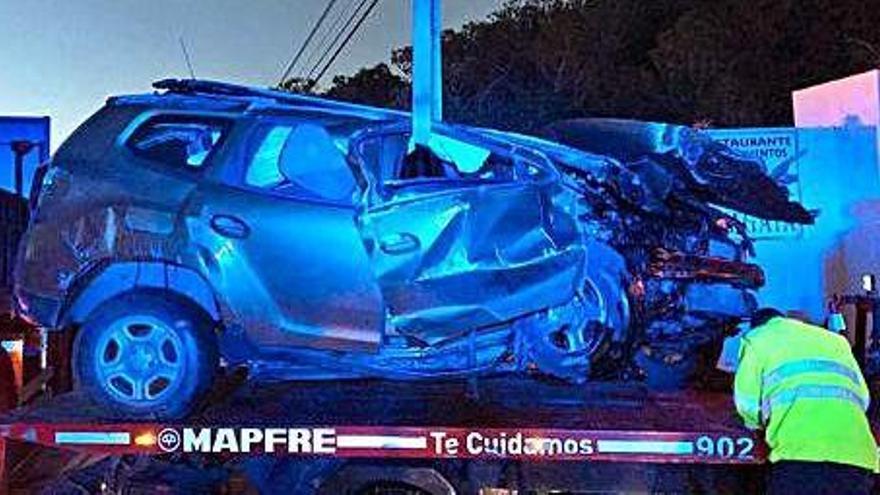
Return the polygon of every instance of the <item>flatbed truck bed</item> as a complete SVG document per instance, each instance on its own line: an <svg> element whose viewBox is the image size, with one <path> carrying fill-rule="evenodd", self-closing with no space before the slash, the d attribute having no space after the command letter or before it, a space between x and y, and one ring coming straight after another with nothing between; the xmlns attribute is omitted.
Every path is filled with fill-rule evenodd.
<svg viewBox="0 0 880 495"><path fill-rule="evenodd" d="M722 392L687 391L655 392L639 383L601 382L573 385L526 378L497 377L481 379L477 384L476 398L466 381L406 382L362 380L267 383L245 383L228 393L223 387L208 400L208 404L189 417L185 423L196 425L236 425L244 423L270 424L279 421L306 425L337 424L419 426L423 425L473 427L561 427L577 429L632 429L667 430L681 428L684 423L692 428L720 430L730 433L743 433L741 422L736 416L730 395ZM115 423L117 419L106 414L82 395L69 393L0 415L0 423Z"/></svg>
<svg viewBox="0 0 880 495"><path fill-rule="evenodd" d="M521 377L492 377L477 381L411 382L359 381L222 384L206 406L185 420L176 423L143 421L127 422L108 416L82 396L72 392L0 415L0 439L7 440L5 463L8 474L21 457L15 449L46 449L66 454L102 458L131 456L165 462L184 451L179 443L173 450L161 445L163 432L174 431L180 440L186 429L197 434L208 428L215 434L221 430L268 429L323 431L327 436L323 451L279 450L271 454L242 454L241 436L232 450L206 453L204 443L189 455L248 464L250 458L275 458L317 463L366 462L379 474L403 461L417 462L410 466L467 463L484 466L527 466L535 472L559 472L552 481L557 482L584 468L591 474L624 472L665 471L657 466L685 466L690 480L696 467L727 469L734 465L749 469L751 478L766 455L760 439L740 425L729 394L703 391L654 392L639 383L599 382L576 386ZM516 438L540 440L537 454L491 442ZM625 474L602 474L619 485ZM258 452L265 444L257 442L254 447ZM7 474L10 486L18 483Z"/></svg>

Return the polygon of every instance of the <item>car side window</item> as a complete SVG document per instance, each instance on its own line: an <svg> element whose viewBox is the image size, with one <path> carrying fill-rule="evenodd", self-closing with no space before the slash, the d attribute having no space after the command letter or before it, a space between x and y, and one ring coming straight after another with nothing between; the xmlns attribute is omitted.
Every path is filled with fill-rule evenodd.
<svg viewBox="0 0 880 495"><path fill-rule="evenodd" d="M253 147L254 151L250 157L244 180L246 185L292 196L335 201L350 201L356 189L355 179L342 151L326 128L316 123L305 122L301 123L265 126L257 132L257 141Z"/></svg>
<svg viewBox="0 0 880 495"><path fill-rule="evenodd" d="M429 181L439 184L445 181L451 184L458 184L470 182L507 182L515 179L514 163L510 156L502 155L477 145L438 134L433 135L429 146L412 146L408 134L390 134L381 137L376 151L378 155L371 158L378 163L371 166L384 183L403 187L409 183L422 183Z"/></svg>
<svg viewBox="0 0 880 495"><path fill-rule="evenodd" d="M183 169L200 169L212 153L219 145L228 128L227 123L220 119L214 119L195 116L161 116L149 120L140 126L128 140L127 145L135 155L148 160Z"/></svg>
<svg viewBox="0 0 880 495"><path fill-rule="evenodd" d="M365 168L379 183L376 192L384 200L422 192L461 188L489 184L500 184L529 179L540 171L536 168L525 170L514 153L497 150L437 134L431 138L430 146L411 145L409 133L401 132L367 137L359 142L358 152Z"/></svg>

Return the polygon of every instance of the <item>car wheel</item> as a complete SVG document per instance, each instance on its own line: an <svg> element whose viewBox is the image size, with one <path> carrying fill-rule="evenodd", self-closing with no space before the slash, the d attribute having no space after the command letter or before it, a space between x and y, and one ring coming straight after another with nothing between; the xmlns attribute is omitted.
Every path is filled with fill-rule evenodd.
<svg viewBox="0 0 880 495"><path fill-rule="evenodd" d="M86 392L96 403L114 416L135 419L177 419L188 413L212 385L218 362L217 342L212 332L213 322L201 309L184 299L168 293L150 291L124 294L101 305L89 315L78 334L74 347L74 366L77 388Z"/></svg>

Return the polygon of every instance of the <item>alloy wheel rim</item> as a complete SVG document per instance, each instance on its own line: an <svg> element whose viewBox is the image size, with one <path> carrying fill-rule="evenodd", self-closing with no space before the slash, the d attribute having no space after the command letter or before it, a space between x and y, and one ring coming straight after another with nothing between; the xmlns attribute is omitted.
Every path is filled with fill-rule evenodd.
<svg viewBox="0 0 880 495"><path fill-rule="evenodd" d="M585 286L579 295L566 305L551 309L548 315L552 321L564 322L553 332L547 334L548 344L557 349L562 357L570 357L579 358L591 356L597 352L605 338L606 326L608 315L605 299L596 284L588 280Z"/></svg>
<svg viewBox="0 0 880 495"><path fill-rule="evenodd" d="M144 315L139 315L122 318L112 323L99 341L96 351L96 370L101 386L116 398L129 403L154 403L162 400L174 392L184 377L183 345L179 335L162 320Z"/></svg>

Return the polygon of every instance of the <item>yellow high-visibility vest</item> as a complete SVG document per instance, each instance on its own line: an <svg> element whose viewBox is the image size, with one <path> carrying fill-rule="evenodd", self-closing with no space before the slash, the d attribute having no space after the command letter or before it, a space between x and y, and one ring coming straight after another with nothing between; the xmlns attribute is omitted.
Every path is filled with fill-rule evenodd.
<svg viewBox="0 0 880 495"><path fill-rule="evenodd" d="M748 428L765 430L766 442L771 450L769 460L773 462L784 460L799 461L832 462L856 466L879 472L877 446L865 413L869 403L869 391L846 339L823 328L786 318L773 318L766 324L750 331L743 337L734 388L736 407Z"/></svg>

